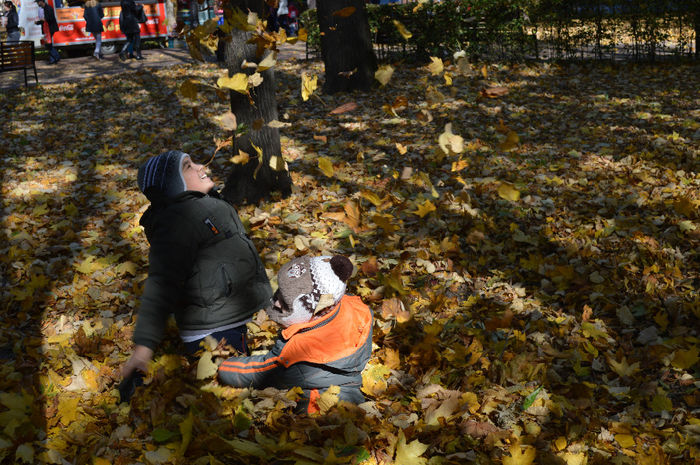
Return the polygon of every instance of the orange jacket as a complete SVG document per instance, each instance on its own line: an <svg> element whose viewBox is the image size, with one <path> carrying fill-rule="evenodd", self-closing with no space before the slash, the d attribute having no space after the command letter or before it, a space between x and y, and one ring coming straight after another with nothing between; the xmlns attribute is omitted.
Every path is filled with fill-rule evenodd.
<svg viewBox="0 0 700 465"><path fill-rule="evenodd" d="M373 318L371 311L359 297L345 295L336 307L320 318L309 322L292 325L281 332L273 348L267 354L245 357L231 357L219 367L219 378L223 383L237 387L252 387L257 388L272 387L287 389L298 386L305 390L305 398L301 405L309 404L307 411L312 412L316 409L314 400L327 388L332 385L341 386L340 399L356 403L365 401L360 389L362 382L361 373L371 355Z"/></svg>

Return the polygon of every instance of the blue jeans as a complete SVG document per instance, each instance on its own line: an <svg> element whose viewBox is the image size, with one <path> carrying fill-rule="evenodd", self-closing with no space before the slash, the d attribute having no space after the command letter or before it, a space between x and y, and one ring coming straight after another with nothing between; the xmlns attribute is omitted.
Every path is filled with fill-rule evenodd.
<svg viewBox="0 0 700 465"><path fill-rule="evenodd" d="M238 327L214 333L209 335L218 341L220 341L225 338L226 339L226 343L232 346L241 353L245 355L249 354L247 343L247 331L246 324ZM201 339L196 341L184 343L184 346L186 354L191 355L195 354L201 347L200 346Z"/></svg>
<svg viewBox="0 0 700 465"><path fill-rule="evenodd" d="M53 39L53 34L51 34L51 42L46 42L45 47L48 52L50 56L50 60L51 62L55 62L59 60L60 56L56 48L52 45Z"/></svg>

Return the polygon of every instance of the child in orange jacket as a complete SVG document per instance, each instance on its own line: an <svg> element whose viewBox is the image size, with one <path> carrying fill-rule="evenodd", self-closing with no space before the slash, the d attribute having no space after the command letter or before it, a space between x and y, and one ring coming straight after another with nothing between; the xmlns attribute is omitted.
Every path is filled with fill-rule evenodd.
<svg viewBox="0 0 700 465"><path fill-rule="evenodd" d="M353 265L347 257L337 255L314 257L306 256L295 259L282 267L278 274L278 290L273 298L273 307L268 311L270 318L280 324L283 328L273 348L264 355L228 358L219 368L218 375L223 383L237 387L244 387L289 389L299 385L305 394L296 407L311 413L318 412L317 400L322 392L332 385L340 386L339 399L358 404L365 400L360 390L362 383L361 373L371 355L373 318L371 311L359 297L345 295L346 281L352 275Z"/></svg>

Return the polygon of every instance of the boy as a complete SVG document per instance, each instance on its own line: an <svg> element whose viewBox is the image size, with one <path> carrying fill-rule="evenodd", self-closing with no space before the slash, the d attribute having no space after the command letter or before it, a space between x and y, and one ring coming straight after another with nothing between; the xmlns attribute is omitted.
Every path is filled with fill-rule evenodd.
<svg viewBox="0 0 700 465"><path fill-rule="evenodd" d="M150 244L148 276L142 296L133 338L135 345L134 352L122 369L122 375L126 380L131 379L136 371L147 372L149 361L162 338L169 314L174 313L180 335L188 353L195 353L202 339L209 335L217 339L223 338L240 352L247 353L246 324L258 309L269 307L272 291L264 267L252 242L248 237L235 209L221 198L214 189L214 182L207 176L203 165L194 163L188 154L178 151L169 151L149 159L138 171L138 187L152 203L140 220Z"/></svg>
<svg viewBox="0 0 700 465"><path fill-rule="evenodd" d="M278 274L279 289L273 298L273 308L267 311L272 320L284 327L271 351L263 355L230 358L219 367L219 378L225 384L242 387L289 389L299 385L305 393L296 408L311 413L319 412L317 401L321 393L333 384L340 387L339 400L362 404L364 397L360 390L362 383L361 373L371 355L373 318L370 310L359 297L345 295L346 281L352 275L353 265L347 257L338 255L315 257L303 256L283 265Z"/></svg>

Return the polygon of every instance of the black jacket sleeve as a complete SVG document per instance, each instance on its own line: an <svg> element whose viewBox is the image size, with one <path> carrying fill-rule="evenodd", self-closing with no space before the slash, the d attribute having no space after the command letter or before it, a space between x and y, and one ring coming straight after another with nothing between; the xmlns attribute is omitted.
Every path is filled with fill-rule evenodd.
<svg viewBox="0 0 700 465"><path fill-rule="evenodd" d="M181 218L171 217L161 223L151 236L151 240L149 256L149 271L139 309L133 339L136 344L145 346L155 350L162 338L168 317L180 303L182 299L183 285L190 274L198 252L198 246L200 239L194 225L184 222Z"/></svg>

